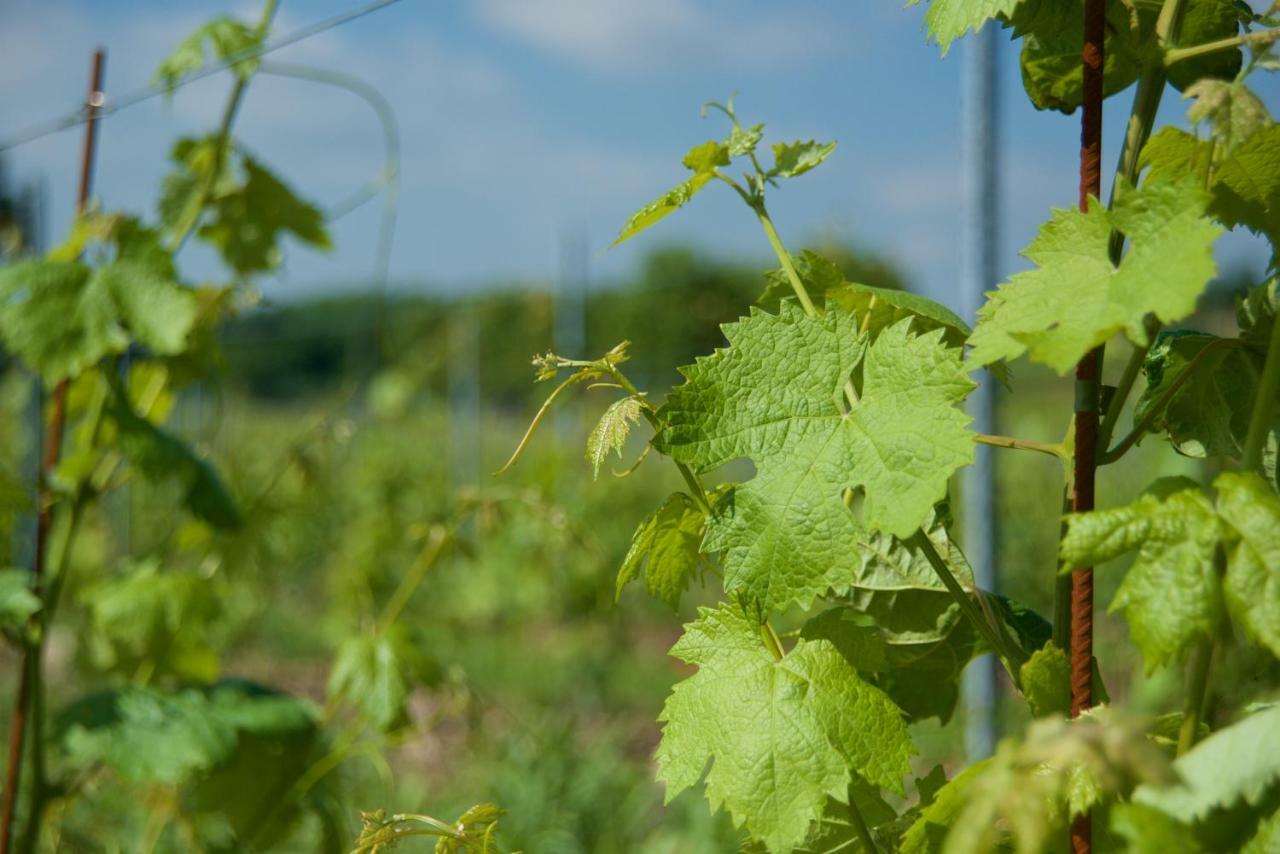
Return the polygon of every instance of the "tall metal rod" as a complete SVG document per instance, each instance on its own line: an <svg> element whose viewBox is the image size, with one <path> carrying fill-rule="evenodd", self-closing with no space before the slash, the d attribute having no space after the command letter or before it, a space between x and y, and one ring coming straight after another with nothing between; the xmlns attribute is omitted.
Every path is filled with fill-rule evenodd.
<svg viewBox="0 0 1280 854"><path fill-rule="evenodd" d="M999 206L999 177L995 161L998 144L998 76L999 30L988 24L964 44L962 95L962 146L964 189L961 258L961 312L967 318L974 317L987 292L998 280ZM994 476L994 447L978 444L974 466L967 469L963 481L963 543L979 588L994 592L998 586L996 567L997 517ZM986 655L971 664L963 674L966 752L970 761L977 761L993 754L997 733L997 661L994 655ZM985 371L967 402L976 433L997 434L995 382Z"/></svg>
<svg viewBox="0 0 1280 854"><path fill-rule="evenodd" d="M41 666L43 640L39 639L26 647L9 735L8 756L2 802L0 806L0 854L8 854L11 848L14 812L20 780L28 719L37 669ZM67 383L65 379L58 383L52 395L50 417L38 490L37 527L33 566L33 584L38 590L45 568L49 533L52 522L53 498L49 485L50 476L59 461L65 424ZM84 212L91 194L99 112L104 103L103 82L105 66L105 49L99 48L93 52L89 90L85 105L86 119L76 205L77 215ZM32 798L33 809L39 807L40 797ZM42 744L31 744L33 751L42 750ZM42 785L44 781L36 780L36 785Z"/></svg>
<svg viewBox="0 0 1280 854"><path fill-rule="evenodd" d="M1084 11L1083 75L1079 195L1079 208L1087 211L1091 199L1101 198L1101 159L1105 10L1105 0L1086 0ZM1071 503L1073 512L1087 512L1094 508L1099 399L1103 349L1099 346L1079 361L1075 377L1075 447ZM1070 664L1071 714L1077 716L1092 705L1093 617L1093 573L1091 567L1078 570L1072 575ZM1071 830L1071 845L1075 854L1088 854L1092 846L1092 822L1089 813L1074 820Z"/></svg>

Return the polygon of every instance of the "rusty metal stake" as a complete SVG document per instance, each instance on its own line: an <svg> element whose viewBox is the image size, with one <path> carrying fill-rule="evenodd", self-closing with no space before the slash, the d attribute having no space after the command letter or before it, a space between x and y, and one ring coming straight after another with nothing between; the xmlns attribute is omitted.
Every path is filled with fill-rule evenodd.
<svg viewBox="0 0 1280 854"><path fill-rule="evenodd" d="M1086 0L1084 11L1083 71L1079 201L1080 211L1087 211L1092 199L1096 201L1101 195L1101 155L1105 13L1105 0ZM1076 513L1094 509L1099 404L1103 349L1100 345L1086 355L1077 365L1075 377L1075 446L1071 508ZM1072 577L1070 653L1071 714L1074 718L1092 705L1093 617L1093 569L1081 568ZM1075 854L1089 854L1092 846L1092 815L1086 814L1074 820L1071 829L1071 846Z"/></svg>
<svg viewBox="0 0 1280 854"><path fill-rule="evenodd" d="M25 649L20 679L9 736L8 757L0 816L0 854L10 854L14 814L32 697L33 669L41 667L42 639ZM65 427L67 384L65 378L56 385L52 396L50 418L38 490L37 528L33 568L33 584L38 588L45 569L48 542L52 521L53 499L49 486L49 479L60 458L62 440ZM93 52L89 93L85 102L86 120L76 207L77 215L84 212L91 194L99 112L104 103L103 82L106 52L100 47ZM37 791L32 799L32 810L39 809L42 798ZM41 744L32 744L32 750L43 750ZM43 780L36 779L36 785L43 785ZM34 815L27 820L35 821Z"/></svg>

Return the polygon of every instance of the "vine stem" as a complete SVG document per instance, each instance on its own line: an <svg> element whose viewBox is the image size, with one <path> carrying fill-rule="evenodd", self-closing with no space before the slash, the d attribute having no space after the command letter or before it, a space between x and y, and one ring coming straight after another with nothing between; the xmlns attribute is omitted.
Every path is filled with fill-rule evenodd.
<svg viewBox="0 0 1280 854"><path fill-rule="evenodd" d="M1207 639L1199 642L1193 649L1187 686L1184 699L1183 717L1179 732L1176 755L1181 756L1191 749L1196 742L1204 708L1214 650L1213 642Z"/></svg>
<svg viewBox="0 0 1280 854"><path fill-rule="evenodd" d="M197 204L192 206L189 218L171 241L168 248L175 254L179 253L196 228L204 208L215 189L221 174L223 164L228 154L232 128L249 81L250 75L241 75L233 69L236 79L224 109L216 139L217 154L207 179L201 189ZM279 0L266 0L254 34L260 42L266 34L277 11Z"/></svg>
<svg viewBox="0 0 1280 854"><path fill-rule="evenodd" d="M44 630L24 651L22 669L9 733L9 748L3 794L0 800L0 854L8 854L11 848L14 814L21 777L22 757L25 745L28 713L33 717L31 746L33 754L32 806L28 818L27 841L38 833L40 818L39 812L46 784L44 777L43 734L44 691L42 668ZM60 458L65 422L68 383L65 379L56 385L51 406L50 420L38 491L37 527L34 560L32 569L33 585L39 590L45 565L47 544L52 522L53 498L48 481ZM76 203L77 216L84 212L91 194L99 111L104 102L103 83L105 68L105 49L99 48L93 52L89 92L86 101L86 125Z"/></svg>
<svg viewBox="0 0 1280 854"><path fill-rule="evenodd" d="M869 826L857 805L851 786L848 795L848 804L851 823L859 839L866 854L880 854L880 849L873 837Z"/></svg>
<svg viewBox="0 0 1280 854"><path fill-rule="evenodd" d="M1020 667L1027 657L994 627L951 571L945 560L923 530L918 530L905 541L907 545L919 549L953 598L981 636L1001 660L1014 683L1020 687Z"/></svg>
<svg viewBox="0 0 1280 854"><path fill-rule="evenodd" d="M1217 52L1245 47L1261 47L1280 40L1280 28L1230 37L1185 48L1176 48L1167 51L1164 56L1164 64L1166 68L1176 63Z"/></svg>
<svg viewBox="0 0 1280 854"><path fill-rule="evenodd" d="M1247 432L1242 461L1244 468L1252 470L1261 466L1262 454L1274 411L1277 394L1280 390L1280 317L1273 320L1266 358Z"/></svg>
<svg viewBox="0 0 1280 854"><path fill-rule="evenodd" d="M984 434L976 434L974 438L977 443L998 447L1032 451L1052 456L1060 459L1066 456L1066 451L1061 443L1045 443L1008 436Z"/></svg>

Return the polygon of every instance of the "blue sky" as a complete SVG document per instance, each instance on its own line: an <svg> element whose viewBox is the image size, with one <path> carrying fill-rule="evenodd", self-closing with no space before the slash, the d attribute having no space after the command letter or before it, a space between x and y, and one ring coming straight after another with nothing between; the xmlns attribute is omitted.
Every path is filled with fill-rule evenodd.
<svg viewBox="0 0 1280 854"><path fill-rule="evenodd" d="M721 122L697 117L701 102L735 92L743 120L767 122L766 141L813 137L840 141L831 161L775 193L771 207L783 238L795 248L823 235L851 240L893 259L924 292L956 305L961 211L960 86L964 41L943 60L921 32L921 7L903 9L899 0L765 2L761 0L407 0L272 56L350 73L380 89L396 109L402 133L402 193L390 278L405 287L458 291L499 280L552 279L563 234L584 231L592 248L606 246L630 211L683 178L680 157L689 146L724 132ZM47 2L6 0L0 20L0 138L77 105L83 97L90 50L99 42L108 48L107 95L143 86L171 45L206 17L222 12L255 18L256 4L235 2ZM380 132L366 105L343 92L293 80L259 77L249 91L237 127L242 142L321 206L337 203L377 174L383 164ZM1078 118L1034 111L1022 94L1013 43L1002 54L1004 226L1000 257L1005 274L1026 265L1017 255L1052 207L1075 203ZM168 107L160 98L112 116L103 126L96 192L105 207L150 212L173 138L215 126L231 82L225 73L186 87ZM725 188L713 187L647 236L589 261L595 281L621 276L655 243L678 240L766 263L767 247L749 215ZM335 251L321 256L297 249L263 291L278 298L369 278L380 209L374 202L334 223ZM61 234L70 218L80 133L71 130L14 150L9 165L19 179L44 175L49 191L51 232ZM274 31L280 34L349 8L356 0L283 0ZM1221 263L1262 269L1267 252L1246 236L1231 236L1220 247ZM1105 122L1107 163L1114 162L1131 92L1110 100ZM1273 111L1280 110L1280 79L1258 75L1255 84ZM1170 92L1161 120L1181 121L1186 107ZM185 266L198 275L213 270L197 246Z"/></svg>

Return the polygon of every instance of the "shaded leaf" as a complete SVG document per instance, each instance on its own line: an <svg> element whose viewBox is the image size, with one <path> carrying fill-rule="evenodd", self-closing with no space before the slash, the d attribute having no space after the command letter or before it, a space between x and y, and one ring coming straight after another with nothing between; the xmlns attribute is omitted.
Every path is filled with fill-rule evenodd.
<svg viewBox="0 0 1280 854"><path fill-rule="evenodd" d="M693 499L681 491L670 495L661 507L643 521L637 529L617 577L616 594L619 598L625 585L636 578L642 578L649 593L677 610L682 594L707 563L699 551L706 522L705 514Z"/></svg>

